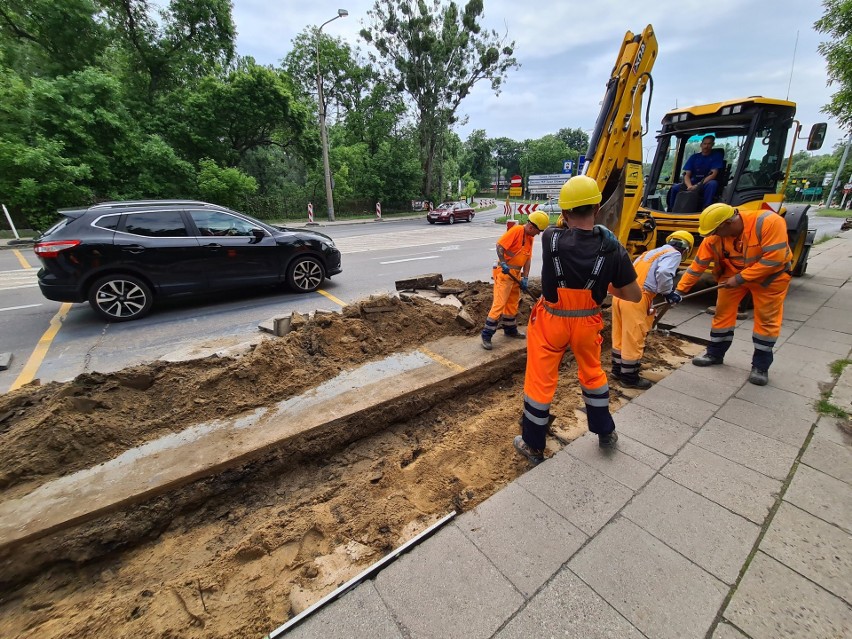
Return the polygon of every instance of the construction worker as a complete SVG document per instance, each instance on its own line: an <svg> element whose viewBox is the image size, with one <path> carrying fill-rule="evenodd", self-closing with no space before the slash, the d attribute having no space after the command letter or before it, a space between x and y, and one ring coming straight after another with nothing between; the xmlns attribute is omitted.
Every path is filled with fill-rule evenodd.
<svg viewBox="0 0 852 639"><path fill-rule="evenodd" d="M705 238L699 247L697 255L677 287L678 293L687 293L712 262L714 266L713 274L720 286L710 336L710 342L706 352L693 358L693 365L706 366L722 364L725 355L733 340L739 302L749 291L753 297L754 316L752 369L748 379L752 384L765 385L768 381L768 370L773 360L773 349L780 333L784 301L790 283L792 268L792 252L789 246L786 221L770 209L740 210L724 203L715 203L704 209L699 218L699 232Z"/></svg>
<svg viewBox="0 0 852 639"><path fill-rule="evenodd" d="M575 357L590 431L598 435L600 447L613 447L618 438L609 409L609 386L600 362L603 323L600 305L608 293L631 302L638 302L642 297L633 266L625 249L605 226L594 224L602 197L595 180L582 174L569 179L560 190L559 201L564 228L549 228L543 235L542 296L533 308L529 323L522 423L523 434L514 438L515 449L535 465L542 461L546 432L550 424L550 407L557 386L559 367L565 351L570 347Z"/></svg>
<svg viewBox="0 0 852 639"><path fill-rule="evenodd" d="M549 225L549 215L540 211L534 211L529 216L526 224L513 226L504 233L496 244L497 260L492 273L494 282L493 293L493 302L481 334L481 344L487 351L492 349L492 338L497 330L502 317L502 326L506 337L522 339L526 336L518 331L516 319L521 290L527 291L528 280L535 237Z"/></svg>
<svg viewBox="0 0 852 639"><path fill-rule="evenodd" d="M660 293L669 304L675 305L682 301L674 286L674 278L682 259L692 251L694 239L691 233L680 230L669 235L664 245L643 253L633 263L637 276L637 283L642 289L642 299L635 304L614 298L612 308L612 375L625 387L647 389L652 385L650 381L639 376L639 372L647 335L653 324L654 316L652 304L656 295Z"/></svg>

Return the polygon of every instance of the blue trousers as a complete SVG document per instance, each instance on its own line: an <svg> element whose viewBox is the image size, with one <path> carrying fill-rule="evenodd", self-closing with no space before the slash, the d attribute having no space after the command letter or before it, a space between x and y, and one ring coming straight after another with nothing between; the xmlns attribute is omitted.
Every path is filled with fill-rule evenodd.
<svg viewBox="0 0 852 639"><path fill-rule="evenodd" d="M712 203L718 188L718 182L715 180L711 180L706 183L698 186L701 191L703 196L703 204L702 208L705 208ZM678 193L686 188L684 182L673 186L670 190L667 197L668 210L671 211Z"/></svg>

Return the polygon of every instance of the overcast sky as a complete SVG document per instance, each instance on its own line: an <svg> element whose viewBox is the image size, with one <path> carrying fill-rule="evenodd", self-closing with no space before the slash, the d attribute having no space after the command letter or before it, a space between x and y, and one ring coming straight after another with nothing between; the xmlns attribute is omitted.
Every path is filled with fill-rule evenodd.
<svg viewBox="0 0 852 639"><path fill-rule="evenodd" d="M507 137L517 140L538 138L564 127L591 129L625 31L641 32L648 23L653 25L659 45L659 57L652 71L654 88L650 119L652 133L658 129L663 114L671 108L757 95L791 100L797 103L797 117L807 128L816 121L829 122L828 138L820 153L828 152L845 134L821 110L834 90L826 85L826 66L816 47L826 37L812 29L814 22L824 14L819 0L680 0L675 3L626 0L484 0L484 25L516 42L515 55L521 67L510 72L500 95L496 97L484 81L461 104L459 115L468 117L467 123L455 129L464 140L473 129L484 129L488 137ZM293 37L307 26L316 26L335 16L339 8L347 9L350 15L326 25L323 32L367 51L367 45L357 36L373 0L233 0L238 54L253 56L258 63L277 65L291 48ZM646 137L646 147L655 144Z"/></svg>

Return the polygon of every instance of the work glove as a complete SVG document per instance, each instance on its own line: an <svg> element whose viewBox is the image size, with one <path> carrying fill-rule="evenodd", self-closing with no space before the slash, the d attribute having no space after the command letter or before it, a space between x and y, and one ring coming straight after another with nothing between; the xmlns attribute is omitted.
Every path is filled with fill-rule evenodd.
<svg viewBox="0 0 852 639"><path fill-rule="evenodd" d="M521 281L520 282L520 287L523 292L527 292L528 290L528 277L522 277Z"/></svg>
<svg viewBox="0 0 852 639"><path fill-rule="evenodd" d="M682 295L678 291L674 290L664 296L667 303L673 306L679 304L682 300Z"/></svg>
<svg viewBox="0 0 852 639"><path fill-rule="evenodd" d="M502 273L507 275L509 274L511 270L509 266L506 262L501 262L500 264L502 271Z"/></svg>
<svg viewBox="0 0 852 639"><path fill-rule="evenodd" d="M602 224L594 225L594 233L601 236L602 240L601 249L600 249L602 253L609 253L615 251L620 245L620 243L612 231Z"/></svg>

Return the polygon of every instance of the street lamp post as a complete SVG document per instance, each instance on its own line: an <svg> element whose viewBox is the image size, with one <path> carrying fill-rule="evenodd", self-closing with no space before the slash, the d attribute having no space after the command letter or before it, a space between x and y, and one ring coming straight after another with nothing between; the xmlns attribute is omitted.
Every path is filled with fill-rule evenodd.
<svg viewBox="0 0 852 639"><path fill-rule="evenodd" d="M339 18L348 16L348 11L344 9L339 9L336 16L321 24L317 30L316 54L317 60L317 80L319 115L320 129L323 161L328 220L333 221L335 220L328 145L328 138L326 124L326 111L322 87L322 76L320 68L320 62L319 49L321 32L324 26Z"/></svg>

